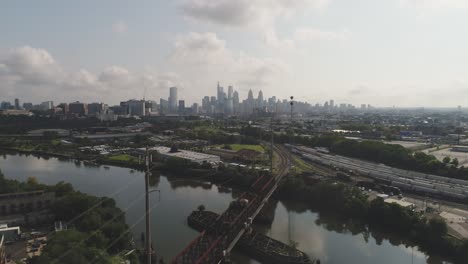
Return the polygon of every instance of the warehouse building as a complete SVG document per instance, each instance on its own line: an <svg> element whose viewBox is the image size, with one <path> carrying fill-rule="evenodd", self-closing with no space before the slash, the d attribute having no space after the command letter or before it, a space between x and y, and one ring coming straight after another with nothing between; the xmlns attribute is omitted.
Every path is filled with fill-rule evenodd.
<svg viewBox="0 0 468 264"><path fill-rule="evenodd" d="M156 151L164 158L170 158L172 157L179 158L200 164L207 163L218 163L221 161L219 156L202 153L184 150L177 150L162 146L158 146L150 149L150 151ZM142 147L141 151L145 151L144 147L143 149Z"/></svg>

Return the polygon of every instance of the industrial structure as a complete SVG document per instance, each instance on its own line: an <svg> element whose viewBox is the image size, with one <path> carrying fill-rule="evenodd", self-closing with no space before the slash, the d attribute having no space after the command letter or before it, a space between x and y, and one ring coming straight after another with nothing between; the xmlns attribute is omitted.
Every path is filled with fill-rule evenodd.
<svg viewBox="0 0 468 264"><path fill-rule="evenodd" d="M380 164L360 160L337 155L331 155L316 149L300 146L290 146L294 152L301 154L303 158L317 163L326 165L347 171L353 171L363 176L369 177L386 184L397 187L402 190L442 197L449 198L454 200L468 202L468 181L429 174L395 168Z"/></svg>
<svg viewBox="0 0 468 264"><path fill-rule="evenodd" d="M276 175L270 174L265 174L257 179L251 186L251 190L241 194L238 200L232 202L226 211L219 216L216 220L211 223L210 227L206 229L181 252L170 262L174 264L197 263L219 263L225 260L229 259L229 253L241 238L245 232L250 232L252 223L254 219L276 189L280 180L287 174L288 170L289 159L283 150L278 147L276 147L280 157L281 168Z"/></svg>
<svg viewBox="0 0 468 264"><path fill-rule="evenodd" d="M186 150L182 150L161 146L151 147L149 151L157 151L161 157L165 159L168 158L179 158L200 164L207 163L218 163L221 161L219 156L196 152ZM145 151L142 147L139 151Z"/></svg>

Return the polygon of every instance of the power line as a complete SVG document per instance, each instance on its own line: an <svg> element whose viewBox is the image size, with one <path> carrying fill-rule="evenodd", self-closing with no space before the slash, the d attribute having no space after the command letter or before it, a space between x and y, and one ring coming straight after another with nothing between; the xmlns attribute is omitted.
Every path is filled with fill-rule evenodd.
<svg viewBox="0 0 468 264"><path fill-rule="evenodd" d="M107 221L103 224L90 235L86 238L82 240L76 244L75 245L53 261L50 263L56 263L61 259L68 254L74 249L95 235L105 226L113 221L117 218L125 214L130 208L131 207L145 195L145 193L143 193L128 206L124 209L122 213L118 214Z"/></svg>
<svg viewBox="0 0 468 264"><path fill-rule="evenodd" d="M117 238L107 247L105 249L106 252L120 240L123 236L129 232L139 223L145 218L145 214L141 214L143 215L132 225L124 232ZM161 204L160 202L158 203L157 203L150 208L150 212L155 208ZM94 263L94 258L93 261L90 263ZM147 239L149 239L148 237Z"/></svg>
<svg viewBox="0 0 468 264"><path fill-rule="evenodd" d="M100 201L77 216L76 216L69 221L68 220L67 225L70 225L77 220L83 216L96 208L106 201L111 199L126 189L134 182L139 178L135 177L134 179L130 181L120 189L110 195L110 197L104 197L100 199ZM12 254L12 257L16 256L21 253L24 249L21 249ZM64 196L59 198L56 200L61 200L66 198L66 196ZM46 236L48 236L54 232L55 230L47 233Z"/></svg>
<svg viewBox="0 0 468 264"><path fill-rule="evenodd" d="M122 213L115 216L102 225L91 234L91 235L84 239L79 242L75 245L53 261L50 263L56 263L61 259L68 254L74 249L81 244L92 237L105 226L114 220L118 217L124 214L139 200L146 194L142 193L138 198L134 200L131 204L124 209ZM206 175L208 176L204 176L194 179L195 180L199 180L204 178L211 177L211 175ZM183 179L179 180L173 181L174 182L186 180L187 179Z"/></svg>

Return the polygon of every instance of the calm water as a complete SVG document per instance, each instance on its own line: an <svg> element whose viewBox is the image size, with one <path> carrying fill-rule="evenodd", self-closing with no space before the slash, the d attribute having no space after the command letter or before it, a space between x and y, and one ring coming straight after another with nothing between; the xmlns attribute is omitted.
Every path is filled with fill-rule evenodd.
<svg viewBox="0 0 468 264"><path fill-rule="evenodd" d="M434 264L443 262L435 258L429 258L415 248L407 248L402 245L392 245L389 241L378 236L364 233L346 231L343 225L311 211L300 209L300 205L277 202L273 208L275 217L271 226L258 226L258 231L265 233L274 238L286 243L293 240L300 249L312 256L320 259L322 263L339 264L384 264L409 263L422 264L427 263ZM129 169L114 167L109 168L84 166L71 161L61 161L55 158L45 159L31 156L5 155L0 158L0 168L6 177L23 181L33 175L40 183L54 184L60 181L69 182L78 190L92 195L113 197L120 208L126 212L127 223L132 226L136 241L140 240L140 235L144 230L144 182L143 173L136 171L132 174ZM152 224L152 235L156 250L168 261L186 246L199 233L186 226L186 216L200 204L204 204L208 210L221 213L233 199L234 194L220 190L216 186L192 180L185 180L161 176L156 179L152 188L160 190L161 196L157 191L151 194L154 209L151 214ZM234 252L233 263L258 263Z"/></svg>

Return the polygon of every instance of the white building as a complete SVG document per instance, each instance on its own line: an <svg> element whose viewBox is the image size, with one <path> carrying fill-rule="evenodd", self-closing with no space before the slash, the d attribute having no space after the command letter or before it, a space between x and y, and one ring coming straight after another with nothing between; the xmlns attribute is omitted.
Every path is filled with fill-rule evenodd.
<svg viewBox="0 0 468 264"><path fill-rule="evenodd" d="M171 152L171 148L162 146L158 146L150 149L150 150L157 151L163 158L167 158L174 157L179 158L193 162L200 163L198 164L209 163L217 163L221 161L220 157L219 156L202 153L184 150L179 150L176 152ZM145 149L144 148L140 149L140 150L144 151Z"/></svg>

